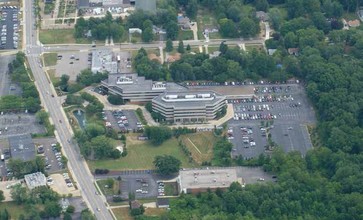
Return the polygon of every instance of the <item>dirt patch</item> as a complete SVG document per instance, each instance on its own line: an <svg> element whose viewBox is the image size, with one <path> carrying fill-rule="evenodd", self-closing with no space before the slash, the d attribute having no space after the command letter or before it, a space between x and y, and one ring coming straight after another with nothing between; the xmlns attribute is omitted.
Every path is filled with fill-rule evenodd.
<svg viewBox="0 0 363 220"><path fill-rule="evenodd" d="M20 182L19 180L15 180L13 181L1 181L0 184L0 189L3 191L5 198L4 202L9 201L13 201L13 199L11 197L11 187L9 186L15 185L15 184Z"/></svg>

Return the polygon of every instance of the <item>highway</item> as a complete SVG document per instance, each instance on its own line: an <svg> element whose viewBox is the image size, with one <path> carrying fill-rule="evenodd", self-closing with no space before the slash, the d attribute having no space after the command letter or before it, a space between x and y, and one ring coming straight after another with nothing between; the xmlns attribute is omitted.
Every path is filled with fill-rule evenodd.
<svg viewBox="0 0 363 220"><path fill-rule="evenodd" d="M43 52L43 48L37 45L37 32L34 26L35 18L33 14L33 0L23 0L24 12L24 19L23 17L25 39L26 53L30 67L34 76L36 86L40 94L42 104L50 116L51 120L55 126L58 140L62 146L63 152L68 159L68 167L84 200L90 209L95 215L97 219L108 220L114 219L113 218L106 205L106 200L104 196L96 195L96 189L93 183L94 179L93 175L89 172L87 164L80 155L77 147L71 143L73 133L70 125L61 105L60 99L56 95L53 97L49 94L55 94L55 91L52 85L49 81L39 62L39 55Z"/></svg>

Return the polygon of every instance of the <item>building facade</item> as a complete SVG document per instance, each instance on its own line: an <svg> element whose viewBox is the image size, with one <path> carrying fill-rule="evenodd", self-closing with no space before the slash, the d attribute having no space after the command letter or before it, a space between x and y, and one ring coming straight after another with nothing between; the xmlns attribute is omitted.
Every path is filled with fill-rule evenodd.
<svg viewBox="0 0 363 220"><path fill-rule="evenodd" d="M176 123L202 123L216 118L217 114L224 108L226 107L226 97L211 91L209 92L167 92L160 95L152 100L152 107L154 112L157 112L164 116L166 120Z"/></svg>

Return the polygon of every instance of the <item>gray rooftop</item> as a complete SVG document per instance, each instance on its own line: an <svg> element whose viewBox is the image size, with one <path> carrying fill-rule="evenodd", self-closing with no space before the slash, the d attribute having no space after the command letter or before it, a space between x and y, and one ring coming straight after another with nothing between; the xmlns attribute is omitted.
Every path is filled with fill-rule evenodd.
<svg viewBox="0 0 363 220"><path fill-rule="evenodd" d="M11 153L11 157L14 159L20 159L24 161L29 161L35 159L35 146L33 142L30 134L24 134L26 135L21 135L9 137L9 144Z"/></svg>
<svg viewBox="0 0 363 220"><path fill-rule="evenodd" d="M29 189L33 189L33 188L41 186L45 186L46 184L46 178L44 174L40 172L38 172L36 173L28 174L24 176L25 181Z"/></svg>
<svg viewBox="0 0 363 220"><path fill-rule="evenodd" d="M178 92L172 91L170 92L166 92L158 96L153 99L154 102L162 103L165 106L172 106L176 109L181 108L179 109L183 109L186 107L191 108L195 107L199 108L203 106L204 105L212 105L222 100L226 100L226 97L214 92L215 91L202 91L198 92L188 91L182 91Z"/></svg>
<svg viewBox="0 0 363 220"><path fill-rule="evenodd" d="M92 65L91 69L93 73L100 72L108 71L110 73L117 73L118 70L117 65L117 61L116 61L113 53L112 50L106 49L99 49L97 50L93 50L92 53Z"/></svg>
<svg viewBox="0 0 363 220"><path fill-rule="evenodd" d="M138 9L146 11L153 13L157 12L156 11L156 0L135 0L135 8Z"/></svg>
<svg viewBox="0 0 363 220"><path fill-rule="evenodd" d="M110 74L108 75L108 79L104 81L104 82L108 84L108 86L114 86L118 87L123 90L124 93L144 92L148 92L155 91L155 92L159 91L161 91L159 92L172 90L173 91L184 91L187 89L186 88L174 83L156 82L151 81L153 80L148 80L143 77L144 76L139 76L135 73L130 73L132 74Z"/></svg>
<svg viewBox="0 0 363 220"><path fill-rule="evenodd" d="M220 188L229 187L231 183L238 181L236 169L230 168L220 168L216 169L198 169L184 170L180 171L180 182L181 190L191 189L208 188Z"/></svg>

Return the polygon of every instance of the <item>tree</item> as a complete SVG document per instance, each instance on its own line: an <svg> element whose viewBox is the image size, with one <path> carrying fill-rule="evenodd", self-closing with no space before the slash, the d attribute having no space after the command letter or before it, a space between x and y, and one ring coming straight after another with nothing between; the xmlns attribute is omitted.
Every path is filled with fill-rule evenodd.
<svg viewBox="0 0 363 220"><path fill-rule="evenodd" d="M154 35L152 28L153 27L146 27L148 28L144 29L141 35L142 40L145 42L149 42L153 41Z"/></svg>
<svg viewBox="0 0 363 220"><path fill-rule="evenodd" d="M63 74L60 79L60 83L59 84L61 88L61 90L66 91L66 90L70 76L69 78L69 75L65 74Z"/></svg>
<svg viewBox="0 0 363 220"><path fill-rule="evenodd" d="M82 209L81 216L81 220L96 220L96 219L95 217L89 209L84 209L83 211Z"/></svg>
<svg viewBox="0 0 363 220"><path fill-rule="evenodd" d="M235 4L230 4L232 5L228 8L226 14L227 12L227 16L230 20L231 19L235 22L239 22L241 17L241 10L239 6Z"/></svg>
<svg viewBox="0 0 363 220"><path fill-rule="evenodd" d="M72 217L70 213L66 212L65 214L64 212L63 220L72 220Z"/></svg>
<svg viewBox="0 0 363 220"><path fill-rule="evenodd" d="M267 1L268 0L255 0L255 6L257 11L263 11L267 12L269 5Z"/></svg>
<svg viewBox="0 0 363 220"><path fill-rule="evenodd" d="M122 96L119 95L109 94L107 98L107 100L108 100L110 104L115 105L123 105L124 103Z"/></svg>
<svg viewBox="0 0 363 220"><path fill-rule="evenodd" d="M11 188L11 198L19 205L25 203L27 201L28 197L27 189L26 188L21 186L20 184L17 184Z"/></svg>
<svg viewBox="0 0 363 220"><path fill-rule="evenodd" d="M174 21L169 21L166 26L165 29L166 27L166 35L168 39L175 40L178 35L179 28L177 23Z"/></svg>
<svg viewBox="0 0 363 220"><path fill-rule="evenodd" d="M44 124L48 119L49 116L47 112L43 110L39 111L36 113L36 118L40 124Z"/></svg>
<svg viewBox="0 0 363 220"><path fill-rule="evenodd" d="M241 36L246 38L255 36L259 31L258 24L257 24L251 19L247 17L245 17L240 21L239 26L240 34Z"/></svg>
<svg viewBox="0 0 363 220"><path fill-rule="evenodd" d="M237 37L238 33L237 29L234 23L231 19L224 18L219 20L220 30L219 30L222 36L225 37Z"/></svg>
<svg viewBox="0 0 363 220"><path fill-rule="evenodd" d="M173 49L173 43L171 39L168 39L166 42L166 46L165 50L168 52L171 52Z"/></svg>
<svg viewBox="0 0 363 220"><path fill-rule="evenodd" d="M178 49L177 49L179 53L183 53L181 54L185 53L185 50L184 45L182 40L180 40L178 45Z"/></svg>
<svg viewBox="0 0 363 220"><path fill-rule="evenodd" d="M144 130L145 135L149 138L154 145L159 145L163 143L166 140L172 137L172 132L170 128L165 126L146 126Z"/></svg>
<svg viewBox="0 0 363 220"><path fill-rule="evenodd" d="M74 213L75 211L75 207L71 205L69 205L66 210L67 213Z"/></svg>
<svg viewBox="0 0 363 220"><path fill-rule="evenodd" d="M1 190L0 191L0 202L4 200L5 200L4 192Z"/></svg>
<svg viewBox="0 0 363 220"><path fill-rule="evenodd" d="M191 51L191 48L189 44L188 43L186 49L188 52Z"/></svg>
<svg viewBox="0 0 363 220"><path fill-rule="evenodd" d="M197 0L189 0L189 1L186 7L186 13L188 17L193 19L196 18L197 13L198 9L198 4Z"/></svg>
<svg viewBox="0 0 363 220"><path fill-rule="evenodd" d="M105 134L105 128L102 126L98 124L92 123L88 123L85 128L85 131L89 138L91 139L98 136Z"/></svg>
<svg viewBox="0 0 363 220"><path fill-rule="evenodd" d="M111 188L112 189L114 185L114 181L115 182L113 178L107 178L105 184L109 187L107 188Z"/></svg>
<svg viewBox="0 0 363 220"><path fill-rule="evenodd" d="M165 156L156 156L153 163L157 170L161 175L169 175L178 172L180 168L181 164L180 160L172 156L168 155L163 155Z"/></svg>
<svg viewBox="0 0 363 220"><path fill-rule="evenodd" d="M221 53L222 54L226 54L226 53L228 50L228 45L224 43L226 42L222 42L220 45L219 50Z"/></svg>

